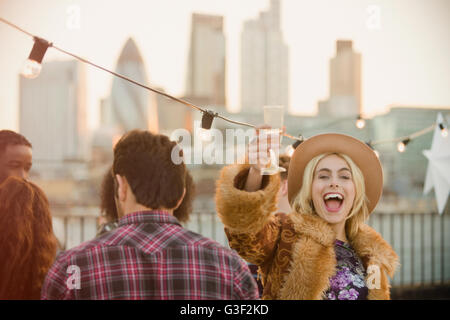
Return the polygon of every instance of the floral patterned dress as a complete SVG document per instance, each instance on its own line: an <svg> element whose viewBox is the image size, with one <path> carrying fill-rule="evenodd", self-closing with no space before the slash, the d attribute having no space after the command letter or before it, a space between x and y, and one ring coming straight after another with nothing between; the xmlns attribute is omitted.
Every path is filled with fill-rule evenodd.
<svg viewBox="0 0 450 320"><path fill-rule="evenodd" d="M325 294L324 300L363 300L367 299L368 289L365 283L365 269L361 260L349 244L339 240L335 240L335 250L337 262L337 272L330 280L330 288Z"/></svg>

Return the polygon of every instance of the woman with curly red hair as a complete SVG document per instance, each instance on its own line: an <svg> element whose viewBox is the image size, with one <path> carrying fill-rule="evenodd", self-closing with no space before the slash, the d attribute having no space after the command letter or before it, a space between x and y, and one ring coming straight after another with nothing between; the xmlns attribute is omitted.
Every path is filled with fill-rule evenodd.
<svg viewBox="0 0 450 320"><path fill-rule="evenodd" d="M54 235L48 201L42 190L32 183L16 177L8 177L0 186L0 299L39 299L42 285L48 270L54 261L57 247L57 241Z"/></svg>

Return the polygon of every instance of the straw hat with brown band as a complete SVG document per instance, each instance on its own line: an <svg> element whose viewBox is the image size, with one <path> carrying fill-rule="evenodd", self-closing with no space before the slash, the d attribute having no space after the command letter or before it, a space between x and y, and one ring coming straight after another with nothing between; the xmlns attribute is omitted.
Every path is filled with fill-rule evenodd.
<svg viewBox="0 0 450 320"><path fill-rule="evenodd" d="M290 162L288 173L288 199L291 204L302 187L304 170L308 162L315 157L323 153L334 152L342 153L350 157L363 173L365 183L366 195L369 201L368 205L369 213L374 210L382 194L383 182L383 176L381 164L374 151L367 145L361 141L348 135L333 133L321 134L311 137L300 144L295 150Z"/></svg>

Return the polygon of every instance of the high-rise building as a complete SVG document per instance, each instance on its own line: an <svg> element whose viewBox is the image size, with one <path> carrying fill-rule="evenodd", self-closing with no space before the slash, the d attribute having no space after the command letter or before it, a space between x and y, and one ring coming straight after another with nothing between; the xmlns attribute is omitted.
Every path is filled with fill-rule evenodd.
<svg viewBox="0 0 450 320"><path fill-rule="evenodd" d="M83 64L75 60L69 61L56 61L44 63L40 77L31 80L20 76L20 132L29 139L33 146L33 156L34 164L61 163L65 161L77 161L88 160L86 93L86 78Z"/></svg>
<svg viewBox="0 0 450 320"><path fill-rule="evenodd" d="M225 80L226 71L225 38L223 31L223 17L219 16L194 13L192 17L190 48L188 60L188 68L186 86L186 96L191 98L204 100L207 104L219 107L226 107Z"/></svg>
<svg viewBox="0 0 450 320"><path fill-rule="evenodd" d="M119 78L114 77L111 92L109 99L109 115L104 113L103 116L111 122L107 125L117 128L119 131L124 132L136 129L148 130L158 132L158 119L155 93L149 91ZM123 48L117 63L116 72L148 86L149 83L144 63L142 57L134 40L129 38Z"/></svg>
<svg viewBox="0 0 450 320"><path fill-rule="evenodd" d="M250 113L261 113L264 105L283 105L287 110L289 106L289 76L288 72L289 68L289 54L287 45L284 42L280 26L280 0L271 0L269 10L261 13L257 19L251 20L245 22L241 38L241 105L242 111Z"/></svg>
<svg viewBox="0 0 450 320"><path fill-rule="evenodd" d="M362 102L361 101L361 55L353 50L351 40L338 40L336 44L336 56L330 60L330 69L329 96L328 100L319 102L319 115L324 116L332 116L336 117L355 116L361 113Z"/></svg>
<svg viewBox="0 0 450 320"><path fill-rule="evenodd" d="M173 100L166 97L162 95L158 95L157 97L160 133L170 136L174 130L180 129L182 128L192 132L193 120L192 115L193 111L191 108L184 105L179 102ZM193 101L189 99L186 99L193 103L197 105L197 101ZM161 88L156 88L163 93L165 90ZM185 97L178 97L182 99L185 99Z"/></svg>

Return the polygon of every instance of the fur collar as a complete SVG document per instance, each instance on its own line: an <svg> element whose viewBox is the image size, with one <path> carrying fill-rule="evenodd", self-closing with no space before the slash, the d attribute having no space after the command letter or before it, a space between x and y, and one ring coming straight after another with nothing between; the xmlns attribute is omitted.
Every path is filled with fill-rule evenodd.
<svg viewBox="0 0 450 320"><path fill-rule="evenodd" d="M318 243L326 247L334 245L335 235L334 231L331 228L328 223L319 217L307 214L300 214L292 212L289 216L293 222L295 231L299 234L306 236L314 240Z"/></svg>
<svg viewBox="0 0 450 320"><path fill-rule="evenodd" d="M295 230L299 235L297 242L293 246L293 253L290 268L284 279L279 298L284 299L321 299L329 284L329 280L335 273L336 259L334 251L335 234L327 222L316 216L294 213L289 214ZM373 229L367 225L363 225L355 237L349 240L352 247L366 266L375 264L392 277L398 264L398 257L388 243ZM369 290L369 299L389 299L389 287L387 278L382 271L382 284L380 289Z"/></svg>
<svg viewBox="0 0 450 320"><path fill-rule="evenodd" d="M366 224L360 227L358 234L353 239L349 239L351 245L358 255L362 258L369 258L378 262L385 267L391 278L398 264L398 257L390 245L383 239L381 235L372 228ZM304 235L314 240L325 247L334 245L335 235L329 224L320 218L312 215L300 214L293 212L289 215L294 224L294 228L300 235Z"/></svg>
<svg viewBox="0 0 450 320"><path fill-rule="evenodd" d="M393 277L395 271L399 264L399 258L391 246L383 239L381 235L368 225L363 225L355 238L350 240L352 247L360 257L365 258L376 264L382 266L386 271L390 277Z"/></svg>

